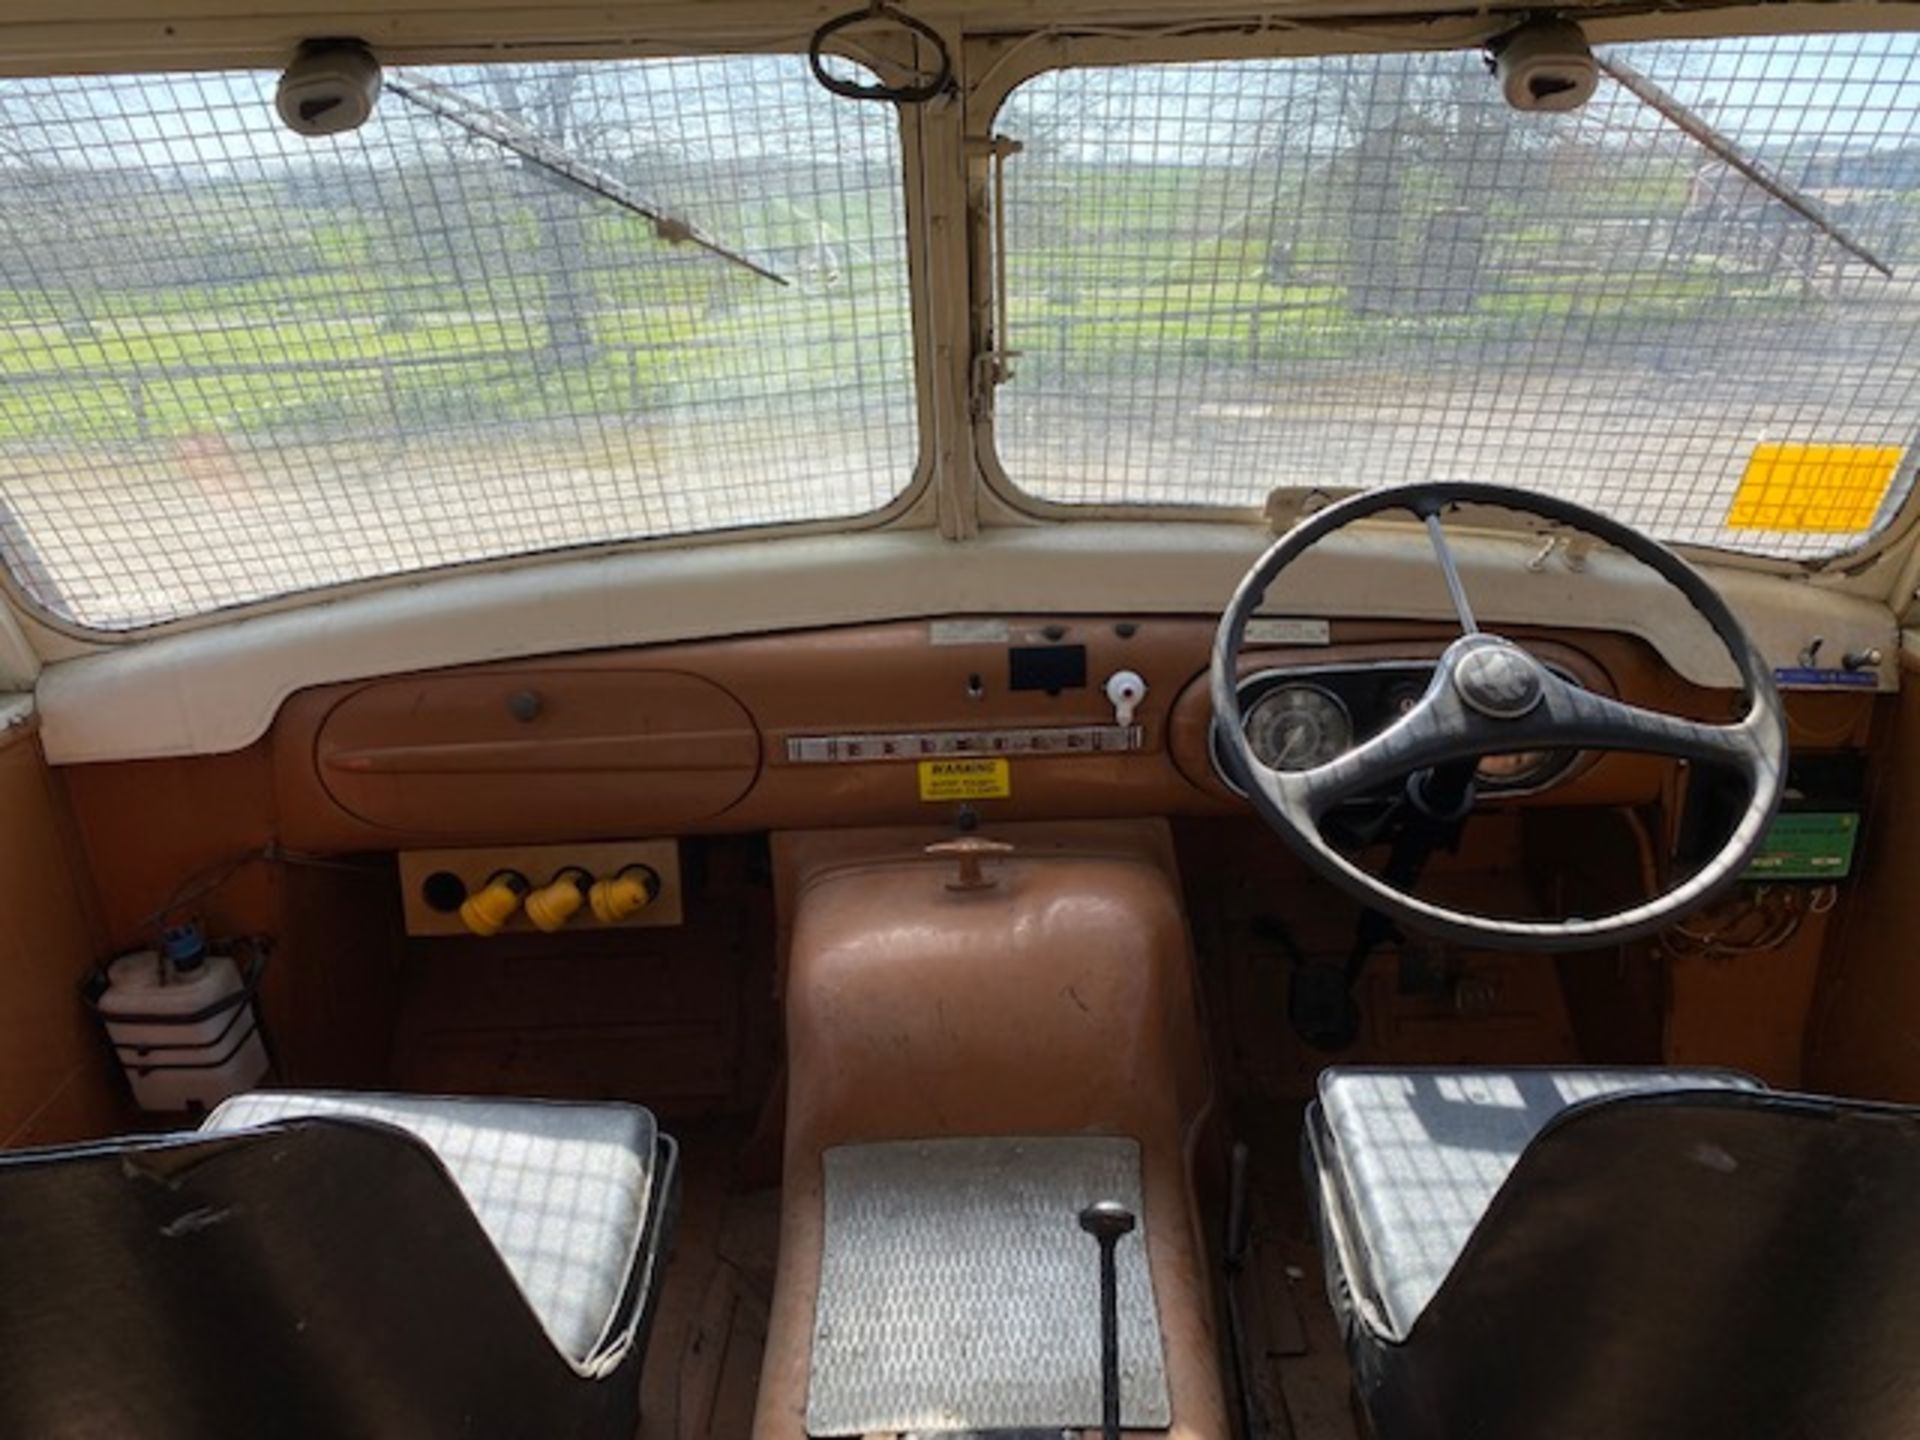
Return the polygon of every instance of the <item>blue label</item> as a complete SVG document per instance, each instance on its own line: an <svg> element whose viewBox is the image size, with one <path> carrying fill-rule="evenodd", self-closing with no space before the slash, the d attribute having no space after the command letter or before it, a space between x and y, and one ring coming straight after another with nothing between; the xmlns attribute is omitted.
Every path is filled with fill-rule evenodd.
<svg viewBox="0 0 1920 1440"><path fill-rule="evenodd" d="M1874 670L1853 670L1807 667L1784 667L1776 669L1774 673L1777 684L1784 687L1824 687L1877 688L1878 678Z"/></svg>

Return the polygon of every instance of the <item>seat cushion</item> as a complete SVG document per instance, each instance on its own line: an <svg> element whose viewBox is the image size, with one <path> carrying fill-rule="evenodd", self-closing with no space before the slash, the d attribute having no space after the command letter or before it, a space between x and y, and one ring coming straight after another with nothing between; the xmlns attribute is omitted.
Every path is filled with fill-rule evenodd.
<svg viewBox="0 0 1920 1440"><path fill-rule="evenodd" d="M1323 1220L1344 1227L1349 1243L1338 1248L1363 1272L1345 1278L1385 1319L1392 1338L1404 1338L1444 1280L1488 1206L1529 1142L1556 1116L1578 1102L1634 1091L1762 1087L1749 1077L1722 1070L1608 1069L1382 1069L1332 1068L1321 1074L1313 1136L1325 1195L1336 1212Z"/></svg>
<svg viewBox="0 0 1920 1440"><path fill-rule="evenodd" d="M573 1362L584 1363L601 1343L618 1315L653 1198L657 1134L652 1113L632 1105L312 1092L255 1092L228 1099L205 1120L203 1131L234 1131L302 1117L331 1117L380 1123L412 1133L445 1165L555 1346Z"/></svg>

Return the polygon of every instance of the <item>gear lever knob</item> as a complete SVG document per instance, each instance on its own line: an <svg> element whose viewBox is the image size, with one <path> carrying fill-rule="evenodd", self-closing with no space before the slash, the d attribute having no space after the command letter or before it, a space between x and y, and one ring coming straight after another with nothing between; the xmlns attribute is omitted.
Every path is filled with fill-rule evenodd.
<svg viewBox="0 0 1920 1440"><path fill-rule="evenodd" d="M1079 1213L1079 1223L1082 1229L1104 1244L1115 1242L1135 1228L1136 1218L1125 1206L1115 1201L1100 1201L1089 1205Z"/></svg>

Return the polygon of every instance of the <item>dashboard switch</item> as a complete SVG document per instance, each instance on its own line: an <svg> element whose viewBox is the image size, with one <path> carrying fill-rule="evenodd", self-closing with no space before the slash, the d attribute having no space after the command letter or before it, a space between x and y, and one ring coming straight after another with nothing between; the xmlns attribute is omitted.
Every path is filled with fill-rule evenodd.
<svg viewBox="0 0 1920 1440"><path fill-rule="evenodd" d="M1105 683L1105 695L1114 708L1116 725L1127 728L1133 724L1137 708L1148 692L1147 683L1141 675L1131 670L1120 670L1111 675Z"/></svg>

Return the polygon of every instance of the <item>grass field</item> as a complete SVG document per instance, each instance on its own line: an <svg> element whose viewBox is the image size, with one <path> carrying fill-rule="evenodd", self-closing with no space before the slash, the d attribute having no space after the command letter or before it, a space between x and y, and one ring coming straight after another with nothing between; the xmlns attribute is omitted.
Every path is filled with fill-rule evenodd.
<svg viewBox="0 0 1920 1440"><path fill-rule="evenodd" d="M95 177L0 263L0 492L11 509L10 558L50 609L118 628L310 586L535 549L868 512L904 486L919 451L897 174L813 203L775 186L701 218L793 281L774 285L586 199L565 202L521 177L492 177L473 216L388 211L216 179L132 207ZM1008 341L1022 356L999 401L1001 454L1014 478L1055 500L1254 503L1275 482L1384 473L1411 457L1510 480L1518 453L1569 471L1620 422L1640 427L1616 457L1628 480L1672 476L1675 464L1727 465L1759 425L1790 424L1808 392L1859 380L1834 345L1868 366L1901 349L1889 327L1912 327L1912 282L1879 293L1764 222L1688 228L1683 175L1644 167L1628 180L1576 186L1545 209L1505 203L1472 215L1416 172L1387 230L1356 248L1352 194L1298 188L1254 195L1240 167L1093 167L1063 161L1028 173L1010 215ZM1700 528L1658 495L1648 514L1670 535ZM1596 495L1633 519L1634 487L1600 477ZM1757 357L1742 375L1702 348L1715 337ZM1783 355L1791 336L1830 338ZM1849 422L1890 424L1877 408Z"/></svg>

